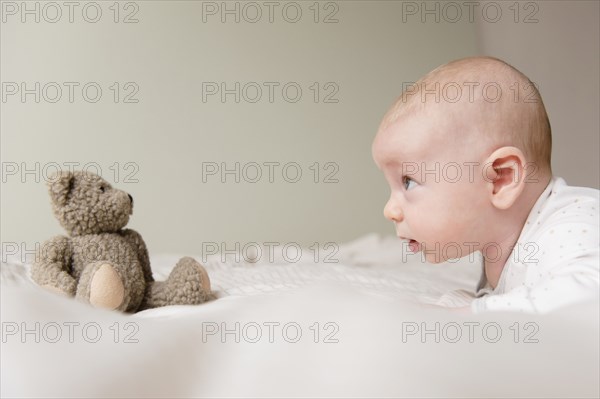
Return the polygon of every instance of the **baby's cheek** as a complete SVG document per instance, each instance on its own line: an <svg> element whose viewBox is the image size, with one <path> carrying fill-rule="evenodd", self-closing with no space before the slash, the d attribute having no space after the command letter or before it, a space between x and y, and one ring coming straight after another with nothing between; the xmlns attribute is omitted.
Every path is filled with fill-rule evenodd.
<svg viewBox="0 0 600 399"><path fill-rule="evenodd" d="M436 221L431 223L429 231L427 235L431 245L436 244L440 247L453 247L462 246L464 241L469 239L468 238L469 227L462 223L463 221L459 213L452 213L450 212L439 216Z"/></svg>
<svg viewBox="0 0 600 399"><path fill-rule="evenodd" d="M459 217L451 205L452 204L441 202L443 203L431 204L429 212L427 212L426 218L431 232L438 236L445 236L451 231L455 229L455 225L459 223Z"/></svg>
<svg viewBox="0 0 600 399"><path fill-rule="evenodd" d="M442 219L438 218L424 217L418 228L412 228L414 234L417 239L425 243L429 247L433 248L436 244L442 244L452 237L452 227Z"/></svg>

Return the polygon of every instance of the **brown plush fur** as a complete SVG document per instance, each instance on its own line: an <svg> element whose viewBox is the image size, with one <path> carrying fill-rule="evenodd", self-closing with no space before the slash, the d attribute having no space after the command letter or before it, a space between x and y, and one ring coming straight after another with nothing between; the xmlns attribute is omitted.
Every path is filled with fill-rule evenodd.
<svg viewBox="0 0 600 399"><path fill-rule="evenodd" d="M32 279L42 286L78 298L95 306L129 312L162 306L182 304L199 304L211 298L210 281L204 268L192 258L186 257L179 261L165 282L156 282L153 278L146 246L140 234L130 229L123 229L128 222L133 209L133 198L123 191L114 188L97 174L76 171L60 173L49 182L49 191L55 215L69 236L57 236L45 242L37 256L32 268Z"/></svg>

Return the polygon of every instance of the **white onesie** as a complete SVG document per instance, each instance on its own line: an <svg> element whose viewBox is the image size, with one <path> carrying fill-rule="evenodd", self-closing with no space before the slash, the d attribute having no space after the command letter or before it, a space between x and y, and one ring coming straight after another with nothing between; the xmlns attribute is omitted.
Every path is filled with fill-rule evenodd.
<svg viewBox="0 0 600 399"><path fill-rule="evenodd" d="M476 297L471 303L471 310L476 313L486 311L518 311L534 313L543 313L578 302L598 298L600 290L600 256L599 190L589 188L568 186L562 178L553 177L548 186L538 199L531 211L519 238L502 271L497 287L493 290L488 284L484 272L477 288Z"/></svg>

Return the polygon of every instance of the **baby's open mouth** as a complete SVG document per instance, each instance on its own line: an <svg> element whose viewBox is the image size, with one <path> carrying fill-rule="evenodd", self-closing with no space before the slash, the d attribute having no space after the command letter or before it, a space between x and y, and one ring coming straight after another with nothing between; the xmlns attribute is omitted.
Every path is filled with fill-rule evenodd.
<svg viewBox="0 0 600 399"><path fill-rule="evenodd" d="M421 249L421 245L416 240L402 237L399 237L399 238L407 243L409 250L413 253L419 252Z"/></svg>
<svg viewBox="0 0 600 399"><path fill-rule="evenodd" d="M415 240L412 239L408 241L408 246L411 252L415 253L420 251L420 244Z"/></svg>

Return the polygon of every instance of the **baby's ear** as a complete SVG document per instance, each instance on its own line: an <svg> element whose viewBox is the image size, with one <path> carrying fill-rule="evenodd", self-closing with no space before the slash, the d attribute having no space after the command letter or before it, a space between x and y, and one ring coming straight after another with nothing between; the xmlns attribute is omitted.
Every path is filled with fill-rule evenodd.
<svg viewBox="0 0 600 399"><path fill-rule="evenodd" d="M494 152L488 159L486 163L487 167L484 170L484 176L489 186L492 203L499 209L507 209L511 207L523 191L525 182L524 174L526 162L523 154L517 147L502 147Z"/></svg>
<svg viewBox="0 0 600 399"><path fill-rule="evenodd" d="M49 179L48 184L49 191L52 202L58 206L64 206L67 202L70 193L73 188L75 177L72 171L64 172L66 171L62 171L55 174Z"/></svg>

